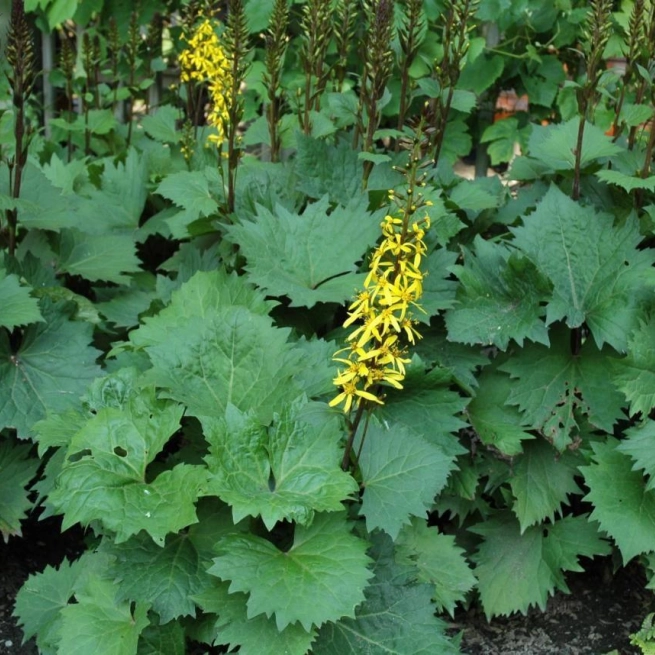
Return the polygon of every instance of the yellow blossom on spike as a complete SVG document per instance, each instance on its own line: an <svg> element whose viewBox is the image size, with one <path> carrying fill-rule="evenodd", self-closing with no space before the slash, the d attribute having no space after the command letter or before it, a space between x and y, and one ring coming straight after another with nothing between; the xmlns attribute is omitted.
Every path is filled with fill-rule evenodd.
<svg viewBox="0 0 655 655"><path fill-rule="evenodd" d="M414 344L421 336L414 326L413 309L423 311L418 303L423 290L422 260L428 250L423 240L429 225L428 216L418 220L411 217L415 207L401 217L389 213L381 223L382 241L371 255L368 274L363 287L349 307L348 316L343 325L347 327L357 324L347 338L350 346L337 352L333 360L344 366L334 379L334 384L341 389L329 406L342 405L346 414L366 400L383 405L378 389L383 385L401 389L406 370L404 366L410 362L404 343ZM390 192L389 199L396 199L396 194ZM347 357L338 357L343 352L348 352Z"/></svg>
<svg viewBox="0 0 655 655"><path fill-rule="evenodd" d="M179 56L182 82L196 82L208 84L208 91L211 105L207 115L207 123L216 129L216 133L209 136L208 140L220 146L225 138L225 128L229 119L228 107L231 101L232 77L230 66L224 50L216 33L214 23L209 19L204 19L198 26L187 40L189 45Z"/></svg>

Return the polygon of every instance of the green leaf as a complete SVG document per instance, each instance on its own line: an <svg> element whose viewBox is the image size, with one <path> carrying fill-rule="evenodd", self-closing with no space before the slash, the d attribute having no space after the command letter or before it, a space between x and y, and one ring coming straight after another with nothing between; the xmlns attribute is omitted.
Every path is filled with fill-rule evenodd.
<svg viewBox="0 0 655 655"><path fill-rule="evenodd" d="M161 655L164 653L167 655L186 655L186 646L185 631L181 624L176 622L172 622L164 625L148 625L140 635L138 646L138 655Z"/></svg>
<svg viewBox="0 0 655 655"><path fill-rule="evenodd" d="M2 310L0 317L0 326L12 330L17 326L35 322L43 321L36 299L30 296L30 287L21 286L18 276L13 274L6 275L5 270L0 267L0 306Z"/></svg>
<svg viewBox="0 0 655 655"><path fill-rule="evenodd" d="M384 405L377 410L379 419L393 425L399 425L420 436L430 443L439 446L453 464L456 456L467 452L452 435L468 425L459 418L468 401L465 397L447 388L451 378L446 369L437 367L425 375L423 363L418 362L418 366L411 365L403 382L403 390L390 389Z"/></svg>
<svg viewBox="0 0 655 655"><path fill-rule="evenodd" d="M180 133L177 129L177 121L181 119L182 113L180 109L171 105L161 105L154 114L143 116L141 121L144 131L152 138L163 143L178 143L181 137Z"/></svg>
<svg viewBox="0 0 655 655"><path fill-rule="evenodd" d="M432 584L434 591L433 598L438 611L447 611L452 617L457 602L464 601L467 593L476 585L477 581L464 556L464 551L455 544L455 537L448 535L440 534L437 528L428 527L426 521L414 518L410 525L402 530L397 540L397 551L396 562L415 567L418 572L417 581Z"/></svg>
<svg viewBox="0 0 655 655"><path fill-rule="evenodd" d="M154 391L128 399L124 407L103 407L73 437L69 446L66 460L49 500L61 512L65 512L64 529L77 522L87 524L95 519L116 533L115 542L120 543L144 529L158 545L163 545L167 533L176 532L197 520L194 505L205 482L204 468L183 463L163 472L151 481L146 475L146 469L178 428L183 408L176 404L154 399Z"/></svg>
<svg viewBox="0 0 655 655"><path fill-rule="evenodd" d="M232 648L238 647L241 655L302 655L308 652L316 634L315 627L308 631L298 624L290 624L280 631L277 626L275 620L262 614L249 618L247 610L248 595L241 593L229 593L227 584L216 581L215 585L193 598L204 611L218 614L217 626L218 634L215 643L226 645Z"/></svg>
<svg viewBox="0 0 655 655"><path fill-rule="evenodd" d="M582 347L579 356L572 355L568 336L565 331L557 331L552 341L551 349L538 345L529 345L511 359L499 366L499 370L509 373L515 382L507 403L518 406L527 424L541 431L561 451L568 445L573 432L578 426L575 413L579 411L588 416L591 424L607 432L611 432L615 421L622 417L623 398L608 378L608 368L612 359L606 352L600 351L588 340Z"/></svg>
<svg viewBox="0 0 655 655"><path fill-rule="evenodd" d="M27 640L38 634L39 644L51 643L59 640L53 628L60 616L60 612L67 604L73 592L74 585L79 575L79 568L65 559L58 569L48 566L40 573L30 575L17 594L14 613L23 629L24 640Z"/></svg>
<svg viewBox="0 0 655 655"><path fill-rule="evenodd" d="M551 522L555 522L555 514L561 514L561 505L567 502L568 494L581 494L581 490L574 479L577 474L577 459L568 451L560 455L542 438L524 445L523 454L515 465L509 481L515 501L512 509L519 521L522 534L529 526L539 523L548 518Z"/></svg>
<svg viewBox="0 0 655 655"><path fill-rule="evenodd" d="M531 526L521 534L517 521L506 511L493 518L471 528L472 532L482 535L484 539L473 559L477 562L476 572L481 601L487 619L499 615L507 615L518 611L524 614L533 604L545 611L547 598L557 589L568 592L562 571L581 571L577 557L607 554L610 546L600 539L596 527L583 516L566 518L550 526Z"/></svg>
<svg viewBox="0 0 655 655"><path fill-rule="evenodd" d="M134 232L138 229L148 196L148 168L146 158L131 147L127 152L124 162L104 161L104 167L101 177L101 189L92 188L86 208L86 216L93 216L93 221L86 220L77 226L80 231L91 234L105 235L109 232L134 238Z"/></svg>
<svg viewBox="0 0 655 655"><path fill-rule="evenodd" d="M21 188L21 205L18 217L19 224L28 229L43 229L55 231L65 228L80 227L90 219L84 210L86 200L80 196L72 193L64 194L50 182L42 170L29 161L23 171L23 180Z"/></svg>
<svg viewBox="0 0 655 655"><path fill-rule="evenodd" d="M283 630L290 624L299 622L308 633L314 625L319 626L328 621L335 621L344 616L353 617L355 608L364 598L363 590L372 573L366 568L370 561L365 553L367 546L366 542L351 534L349 525L341 514L318 514L310 526L296 526L293 545L288 551L281 551L269 541L253 535L231 535L220 540L217 546L220 554L208 572L230 582L229 592L249 592L248 618L264 613L268 616L274 614L278 630Z"/></svg>
<svg viewBox="0 0 655 655"><path fill-rule="evenodd" d="M78 5L79 0L53 0L47 10L47 16L49 27L52 30L63 22L73 17Z"/></svg>
<svg viewBox="0 0 655 655"><path fill-rule="evenodd" d="M172 292L170 303L154 317L146 317L140 327L130 333L130 340L136 346L141 348L146 346L165 345L168 341L170 333L183 329L190 323L202 322L219 307L242 306L257 314L266 314L274 304L264 300L264 294L245 282L243 278L233 274L229 275L222 269L209 271L199 270L178 289Z"/></svg>
<svg viewBox="0 0 655 655"><path fill-rule="evenodd" d="M441 310L451 308L455 303L455 297L457 285L450 277L450 270L457 260L457 253L449 251L444 248L438 248L429 255L425 261L425 276L423 282L423 290L419 303L425 314L417 312L414 318L429 325L431 316L437 315Z"/></svg>
<svg viewBox="0 0 655 655"><path fill-rule="evenodd" d="M497 121L486 128L483 133L480 140L483 143L489 143L487 150L493 166L509 162L514 158L516 145L523 141L523 132L519 127L519 122L517 118L509 117L502 120Z"/></svg>
<svg viewBox="0 0 655 655"><path fill-rule="evenodd" d="M59 267L61 271L80 276L92 281L102 280L118 284L129 283L129 278L125 273L133 273L141 271L139 259L136 255L136 246L131 235L123 234L92 234L84 233L76 229L66 229L61 232L59 243Z"/></svg>
<svg viewBox="0 0 655 655"><path fill-rule="evenodd" d="M58 652L66 653L70 655L89 655L89 653L103 653L109 655L134 655L137 649L138 638L141 632L149 623L147 616L148 604L136 603L134 609L129 601L118 602L116 598L117 588L113 581L103 579L91 575L84 590L76 593L77 603L68 605L61 610L62 620L60 632L61 636Z"/></svg>
<svg viewBox="0 0 655 655"><path fill-rule="evenodd" d="M17 350L13 349L5 332L0 330L0 426L15 427L20 438L30 436L33 423L45 417L47 411L59 412L78 405L80 396L91 380L100 375L100 370L95 363L98 351L89 346L93 326L87 323L68 321L68 305L53 305L44 300L42 311L45 322L28 326L24 332L22 342Z"/></svg>
<svg viewBox="0 0 655 655"><path fill-rule="evenodd" d="M495 370L487 367L478 378L479 387L474 398L466 409L466 413L477 435L483 444L497 448L503 454L510 457L516 456L523 452L523 441L534 439L535 436L526 431L527 423L517 408L507 404L514 383L505 375L500 374Z"/></svg>
<svg viewBox="0 0 655 655"><path fill-rule="evenodd" d="M297 188L312 199L320 199L327 194L332 203L341 203L346 198L356 198L361 192L363 169L363 164L358 158L358 153L346 139L341 140L336 147L323 141L299 134L297 140L297 152L295 160L295 171L298 178Z"/></svg>
<svg viewBox="0 0 655 655"><path fill-rule="evenodd" d="M364 161L369 161L375 164L380 164L386 162L392 161L392 158L388 155L380 153L362 152L358 152L358 159Z"/></svg>
<svg viewBox="0 0 655 655"><path fill-rule="evenodd" d="M594 174L602 181L619 186L629 193L637 189L642 189L650 191L655 191L655 176L642 178L637 174L631 175L615 170L602 169Z"/></svg>
<svg viewBox="0 0 655 655"><path fill-rule="evenodd" d="M453 460L438 446L425 440L421 435L409 430L400 423L387 427L372 419L368 426L359 461L363 481L364 491L361 512L365 517L369 532L379 527L395 539L403 525L410 524L410 515L424 517L429 509L437 493L445 486L447 478L453 466Z"/></svg>
<svg viewBox="0 0 655 655"><path fill-rule="evenodd" d="M211 216L218 211L218 203L215 198L220 197L217 192L220 184L218 173L214 168L207 167L202 171L180 171L167 175L158 186L156 192L171 201L183 210L173 218L167 221L173 237L180 239L188 236L188 226L199 218Z"/></svg>
<svg viewBox="0 0 655 655"><path fill-rule="evenodd" d="M571 329L587 323L599 348L605 341L619 351L626 351L627 337L636 325L638 301L643 294L644 282L655 260L653 253L637 250L641 237L636 219L629 219L619 228L613 227L613 216L606 214L599 214L591 207L583 207L552 186L532 214L525 219L522 227L512 229L515 236L514 242L553 283L553 296L547 307L547 324L564 319Z"/></svg>
<svg viewBox="0 0 655 655"><path fill-rule="evenodd" d="M94 305L100 313L109 321L114 323L118 327L131 327L139 325L139 315L147 310L156 296L153 292L135 288L125 289L123 288L114 293L114 290L112 290L110 299L103 302L98 302Z"/></svg>
<svg viewBox="0 0 655 655"><path fill-rule="evenodd" d="M317 302L341 302L352 297L363 280L363 276L356 274L356 263L361 260L366 249L373 245L379 234L379 216L366 212L367 200L365 196L359 195L345 207L338 206L328 214L329 200L327 196L308 206L302 215L292 213L278 205L274 213L260 207L255 219L229 228L230 239L239 246L247 261L246 268L250 274L250 280L267 291L271 296L289 296L292 306L312 307Z"/></svg>
<svg viewBox="0 0 655 655"><path fill-rule="evenodd" d="M647 420L641 425L627 429L625 433L626 438L617 445L617 450L630 456L634 460L633 470L643 470L645 474L649 476L646 486L647 491L655 490L655 451L652 447L653 441L655 437L655 421Z"/></svg>
<svg viewBox="0 0 655 655"><path fill-rule="evenodd" d="M388 538L381 548L376 548L375 577L365 592L367 600L357 609L355 618L345 618L336 623L329 623L322 627L312 651L314 655L379 654L392 655L454 655L459 652L456 643L450 641L445 635L446 624L436 617L431 599L434 589L433 585L414 583L411 578L414 571L408 567L394 562L392 546Z"/></svg>
<svg viewBox="0 0 655 655"><path fill-rule="evenodd" d="M16 443L12 440L2 439L0 443L0 531L6 543L11 535L21 536L20 522L26 515L27 510L32 507L26 488L29 483L34 477L39 467L39 459L29 457L31 446Z"/></svg>
<svg viewBox="0 0 655 655"><path fill-rule="evenodd" d="M448 200L455 204L461 209L470 210L475 212L479 212L485 209L492 209L498 207L501 201L503 192L502 185L498 182L491 178L479 178L472 180L463 180L456 185L448 195Z"/></svg>
<svg viewBox="0 0 655 655"><path fill-rule="evenodd" d="M446 314L446 323L451 340L464 343L494 345L504 351L512 338L522 347L525 338L548 345L549 341L547 329L542 319L544 311L540 304L548 297L549 284L530 261L513 253L506 247L483 239L477 235L475 242L475 257L464 248L465 265L450 268L460 280L456 306Z"/></svg>
<svg viewBox="0 0 655 655"><path fill-rule="evenodd" d="M268 529L272 530L278 521L287 520L306 525L311 523L315 512L341 510L342 501L357 491L357 484L351 476L340 469L340 441L342 437L341 423L337 415L313 412L313 408L322 406L302 399L284 408L280 414L275 416L272 427L263 427L252 414L246 415L229 404L224 419L202 419L205 436L210 445L210 454L206 459L211 474L209 492L217 495L232 506L235 524L246 516L260 516Z"/></svg>
<svg viewBox="0 0 655 655"><path fill-rule="evenodd" d="M166 341L146 348L153 364L151 380L164 389L167 396L185 404L190 414L202 416L222 416L230 402L242 411L255 410L259 419L264 423L270 422L274 412L281 404L296 397L300 392L293 382L293 375L300 366L287 339L290 330L273 328L270 317L255 314L242 307L227 307L208 312L204 320L170 330Z"/></svg>
<svg viewBox="0 0 655 655"><path fill-rule="evenodd" d="M159 614L160 622L164 624L181 616L195 616L195 605L190 597L203 589L206 576L199 554L190 538L185 534L176 534L169 536L163 547L156 546L150 538L143 534L138 534L122 544L112 546L108 552L117 558L112 570L118 583L117 601L143 601L151 605L153 610Z"/></svg>
<svg viewBox="0 0 655 655"><path fill-rule="evenodd" d="M593 462L588 466L580 468L590 492L583 499L594 504L594 509L590 517L599 522L601 528L613 538L621 552L625 564L637 555L655 550L655 492L647 488L642 473L633 470L633 461L629 455L618 450L618 441L609 437L605 443L591 443L594 453Z"/></svg>
<svg viewBox="0 0 655 655"><path fill-rule="evenodd" d="M647 416L655 405L655 332L652 325L642 320L637 330L633 333L628 342L628 353L625 358L612 361L614 374L614 379L617 386L624 394L630 404L630 412L632 416L641 412L643 417Z"/></svg>
<svg viewBox="0 0 655 655"><path fill-rule="evenodd" d="M580 122L579 118L575 117L565 123L543 127L534 125L529 141L529 151L531 157L549 166L554 170L573 170L575 166L575 145L577 141ZM585 120L581 159L582 167L600 158L609 157L621 152L621 148L599 128Z"/></svg>

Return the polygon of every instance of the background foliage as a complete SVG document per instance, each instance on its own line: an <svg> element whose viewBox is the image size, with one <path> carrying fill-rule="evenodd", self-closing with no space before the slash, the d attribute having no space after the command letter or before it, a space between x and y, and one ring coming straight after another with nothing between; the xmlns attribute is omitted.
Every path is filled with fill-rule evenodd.
<svg viewBox="0 0 655 655"><path fill-rule="evenodd" d="M26 0L27 25L56 37L59 61L48 77L56 98L55 116L41 123L43 78L15 14L10 33L0 123L0 532L16 540L28 512L62 515L62 527L85 526L86 550L79 559L31 576L18 595L15 616L45 654L226 652L231 647L244 654L457 653L459 640L447 623L459 605L480 604L488 618L539 607L592 557L607 557L616 571L636 557L652 586L655 544L655 419L653 92L655 12L652 2L594 3L491 0L333 2L228 2L218 31L244 79L228 116L234 129L222 150L207 145L204 86L179 85L178 57L199 5L142 0L137 11L117 0ZM423 155L430 227L420 331L402 389L390 389L354 441L353 459L340 467L352 420L327 404L335 396L333 355L344 339L345 307L362 284L388 205L388 191L405 194L407 153L417 139ZM473 180L454 173L463 156L478 170Z"/></svg>

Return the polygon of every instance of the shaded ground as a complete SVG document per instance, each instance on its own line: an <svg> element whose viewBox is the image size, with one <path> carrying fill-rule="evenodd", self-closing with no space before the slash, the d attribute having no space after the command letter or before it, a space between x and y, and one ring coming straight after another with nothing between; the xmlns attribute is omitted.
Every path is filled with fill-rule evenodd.
<svg viewBox="0 0 655 655"><path fill-rule="evenodd" d="M572 595L558 594L550 599L545 613L534 610L524 617L498 618L489 623L479 610L462 611L455 615L454 628L464 631L463 652L469 655L603 655L614 649L621 655L639 655L639 650L629 646L629 635L638 629L645 615L655 608L655 595L644 588L645 580L639 567L634 565L620 571L612 579L606 572L607 561L589 562L587 573L571 575L568 580ZM38 655L33 642L21 646L22 634L11 615L15 595L29 573L42 570L47 564L58 565L64 557L73 558L79 553L80 534L71 530L62 537L59 533L60 522L54 518L43 522L29 521L24 525L25 539L11 539L8 545L0 542L0 655Z"/></svg>
<svg viewBox="0 0 655 655"><path fill-rule="evenodd" d="M499 617L488 623L479 609L456 615L456 624L464 630L463 651L470 655L602 655L616 649L620 655L640 654L640 650L631 646L629 636L638 630L644 617L655 605L655 595L645 588L645 579L638 565L632 565L611 577L607 568L607 560L598 562L589 562L586 573L570 575L567 580L572 594L566 595L559 593L549 600L546 611L531 610L527 616Z"/></svg>

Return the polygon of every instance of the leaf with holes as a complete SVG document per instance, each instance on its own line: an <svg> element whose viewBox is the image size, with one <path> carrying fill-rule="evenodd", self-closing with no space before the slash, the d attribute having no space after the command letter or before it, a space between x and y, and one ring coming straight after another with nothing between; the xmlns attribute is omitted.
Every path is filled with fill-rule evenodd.
<svg viewBox="0 0 655 655"><path fill-rule="evenodd" d="M148 466L179 427L183 407L174 403L154 399L154 390L150 389L148 393L130 398L123 407L105 407L99 410L72 439L67 451L67 459L57 479L57 484L49 497L50 502L64 515L64 529L77 522L85 524L95 520L116 533L115 542L120 543L144 529L156 543L163 545L165 537L169 532L176 532L196 521L195 503L205 484L206 474L202 467L185 464L179 464L151 479L145 474Z"/></svg>

